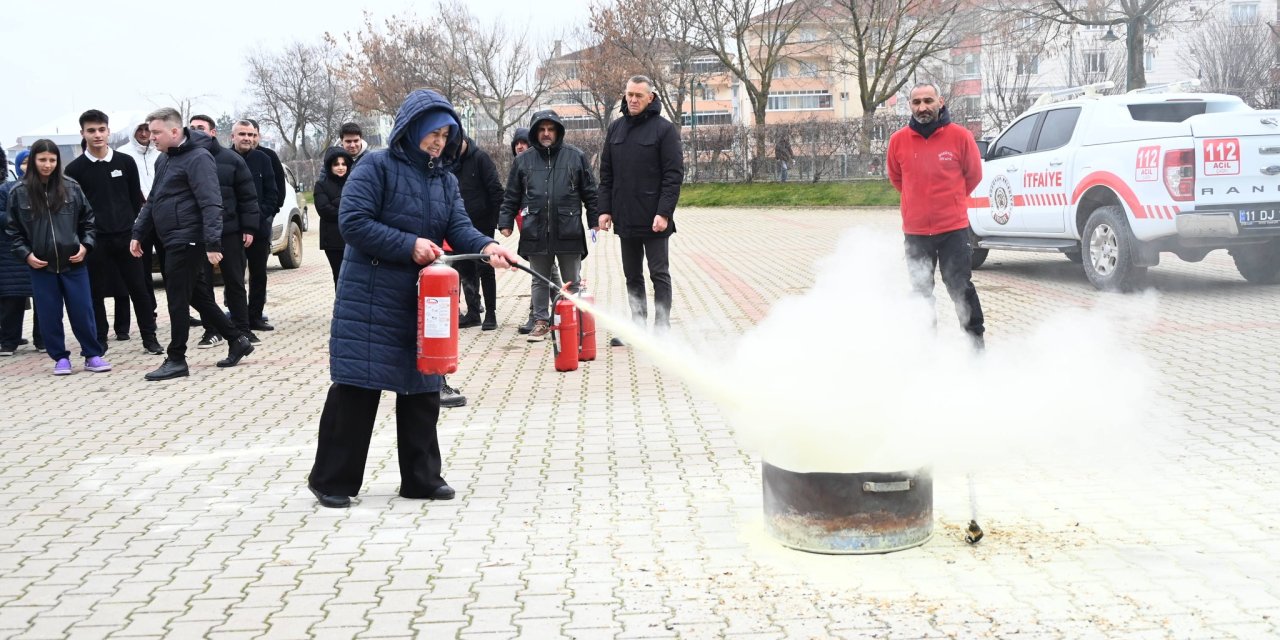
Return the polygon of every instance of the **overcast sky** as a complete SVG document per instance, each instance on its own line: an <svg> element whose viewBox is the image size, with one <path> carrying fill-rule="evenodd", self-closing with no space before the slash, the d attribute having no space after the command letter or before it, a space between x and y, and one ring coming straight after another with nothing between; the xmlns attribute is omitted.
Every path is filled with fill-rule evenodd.
<svg viewBox="0 0 1280 640"><path fill-rule="evenodd" d="M9 147L19 137L56 120L68 119L64 133L78 131L77 115L90 107L112 112L143 111L176 104L177 99L194 98L196 109L217 117L224 113L237 116L251 105L242 85L245 54L256 47L277 48L292 40L316 41L327 31L339 34L360 29L366 9L379 21L412 7L418 16L427 20L430 3L405 0L352 1L320 0L219 0L161 3L132 0L5 0L0 15L0 71L0 146ZM474 15L487 22L500 18L512 25L528 25L531 39L549 40L586 20L590 0L558 0L552 5L519 0L464 0ZM126 126L111 122L113 131Z"/></svg>

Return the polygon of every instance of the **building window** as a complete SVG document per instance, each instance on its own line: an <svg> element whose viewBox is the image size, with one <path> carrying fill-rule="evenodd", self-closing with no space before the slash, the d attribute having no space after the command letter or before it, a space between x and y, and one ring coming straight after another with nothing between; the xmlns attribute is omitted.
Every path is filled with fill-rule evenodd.
<svg viewBox="0 0 1280 640"><path fill-rule="evenodd" d="M716 89L711 86L703 84L700 88L701 88L701 92L700 99L705 100L716 100Z"/></svg>
<svg viewBox="0 0 1280 640"><path fill-rule="evenodd" d="M1029 76L1038 74L1039 58L1037 54L1019 54L1017 57L1017 76Z"/></svg>
<svg viewBox="0 0 1280 640"><path fill-rule="evenodd" d="M723 125L732 124L732 115L727 111L711 111L707 112L699 111L696 114L696 124L701 125ZM684 126L690 126L693 122L693 114L685 112L682 116Z"/></svg>
<svg viewBox="0 0 1280 640"><path fill-rule="evenodd" d="M1144 72L1153 72L1155 65L1155 51L1151 49L1146 49L1144 52Z"/></svg>
<svg viewBox="0 0 1280 640"><path fill-rule="evenodd" d="M775 67L774 72L774 78L784 78L792 76L790 64L786 61L779 61Z"/></svg>
<svg viewBox="0 0 1280 640"><path fill-rule="evenodd" d="M1256 24L1258 20L1259 10L1259 2L1232 2L1229 7L1230 11L1230 19L1233 24L1240 25Z"/></svg>
<svg viewBox="0 0 1280 640"><path fill-rule="evenodd" d="M795 30L790 41L797 43L803 43L816 42L818 39L816 28L808 27L803 27Z"/></svg>
<svg viewBox="0 0 1280 640"><path fill-rule="evenodd" d="M963 96L958 98L951 103L955 108L952 110L966 120L977 120L981 118L981 100L979 96Z"/></svg>
<svg viewBox="0 0 1280 640"><path fill-rule="evenodd" d="M1085 73L1094 74L1105 74L1108 70L1106 56L1106 51L1089 51L1084 53L1084 69Z"/></svg>
<svg viewBox="0 0 1280 640"><path fill-rule="evenodd" d="M779 91L771 92L768 99L767 109L771 111L804 110L823 110L832 108L832 97L829 91L823 90L812 90L808 91Z"/></svg>
<svg viewBox="0 0 1280 640"><path fill-rule="evenodd" d="M816 77L819 73L818 65L814 62L802 61L798 61L797 64L798 68L797 71L797 75L804 77Z"/></svg>
<svg viewBox="0 0 1280 640"><path fill-rule="evenodd" d="M961 62L961 73L962 77L970 78L979 77L981 73L980 57L975 53L965 54Z"/></svg>

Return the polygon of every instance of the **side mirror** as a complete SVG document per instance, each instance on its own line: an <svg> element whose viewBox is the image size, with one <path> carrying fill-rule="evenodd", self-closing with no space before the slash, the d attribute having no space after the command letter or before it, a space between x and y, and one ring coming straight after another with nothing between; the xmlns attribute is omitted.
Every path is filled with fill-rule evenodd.
<svg viewBox="0 0 1280 640"><path fill-rule="evenodd" d="M986 159L991 141L985 139L976 141L976 142L981 158Z"/></svg>

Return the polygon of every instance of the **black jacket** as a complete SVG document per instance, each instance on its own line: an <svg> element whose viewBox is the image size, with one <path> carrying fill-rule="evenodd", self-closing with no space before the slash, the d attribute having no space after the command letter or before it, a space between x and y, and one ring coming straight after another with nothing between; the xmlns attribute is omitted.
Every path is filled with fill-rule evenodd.
<svg viewBox="0 0 1280 640"><path fill-rule="evenodd" d="M222 233L223 237L253 232L260 224L261 216L257 191L253 176L244 159L233 150L220 145L216 138L208 137L199 142L214 156L224 212Z"/></svg>
<svg viewBox="0 0 1280 640"><path fill-rule="evenodd" d="M497 226L500 208L503 200L503 188L492 158L471 139L466 137L466 149L453 166L453 172L457 178L465 208L475 227L482 233L492 236Z"/></svg>
<svg viewBox="0 0 1280 640"><path fill-rule="evenodd" d="M281 196L276 185L275 172L270 157L259 149L253 149L247 154L241 154L238 149L232 148L245 162L251 175L257 199L260 218L257 228L269 233L270 229L266 224L279 211Z"/></svg>
<svg viewBox="0 0 1280 640"><path fill-rule="evenodd" d="M352 170L353 160L350 154L338 145L326 151L321 178L315 184L313 191L315 209L320 219L319 230L319 248L323 250L341 250L345 248L345 242L341 234L338 221L338 213L340 209L342 190ZM332 174L331 168L336 158L345 158L348 166L347 174L341 178Z"/></svg>
<svg viewBox="0 0 1280 640"><path fill-rule="evenodd" d="M205 133L184 128L185 139L181 145L168 149L157 161L155 180L149 199L144 205L134 226L132 238L141 241L155 232L164 248L175 248L194 243L204 243L206 251L220 252L222 233L222 198L217 176L217 168L213 156L196 141L208 137Z"/></svg>
<svg viewBox="0 0 1280 640"><path fill-rule="evenodd" d="M508 179L498 224L498 229L512 229L516 213L524 211L518 250L521 255L587 254L585 231L582 221L582 208L586 207L587 227L598 228L597 185L585 155L576 147L563 143L565 129L557 114L551 110L535 112L530 127L531 148L515 158ZM557 139L551 146L542 146L537 139L537 124L545 119L556 124Z"/></svg>
<svg viewBox="0 0 1280 640"><path fill-rule="evenodd" d="M65 197L53 214L36 213L32 200L42 195L30 193L25 182L21 182L10 191L7 205L8 221L7 231L12 240L12 254L25 263L31 253L50 264L45 269L60 273L87 265L87 260L72 264L69 259L79 251L82 244L91 252L95 239L95 223L92 209L79 184L74 179L63 177Z"/></svg>
<svg viewBox="0 0 1280 640"><path fill-rule="evenodd" d="M283 207L286 194L286 175L282 164L277 153L268 147L260 146L256 148L271 160L274 183L276 190L275 208L272 215Z"/></svg>
<svg viewBox="0 0 1280 640"><path fill-rule="evenodd" d="M682 150L678 131L672 123L661 117L659 100L657 96L641 114L633 117L627 113L625 100L622 105L623 117L610 124L602 151L600 166L600 212L610 214L615 233L621 237L667 236L675 232L674 214L683 180ZM662 233L656 233L651 229L655 214L668 218L668 226Z"/></svg>

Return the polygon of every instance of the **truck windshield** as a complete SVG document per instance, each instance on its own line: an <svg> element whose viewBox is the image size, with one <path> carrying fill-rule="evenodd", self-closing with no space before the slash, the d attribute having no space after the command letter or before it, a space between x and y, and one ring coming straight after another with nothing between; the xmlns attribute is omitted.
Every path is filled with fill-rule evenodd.
<svg viewBox="0 0 1280 640"><path fill-rule="evenodd" d="M1147 104L1131 104L1128 108L1133 119L1137 121L1166 122L1181 122L1192 116L1206 113L1208 103L1196 101L1198 102L1171 102Z"/></svg>

